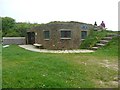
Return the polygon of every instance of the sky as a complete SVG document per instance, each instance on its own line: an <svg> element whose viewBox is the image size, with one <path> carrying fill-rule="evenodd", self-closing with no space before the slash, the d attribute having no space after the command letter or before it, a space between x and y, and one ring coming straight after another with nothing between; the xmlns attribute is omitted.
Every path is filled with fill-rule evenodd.
<svg viewBox="0 0 120 90"><path fill-rule="evenodd" d="M87 23L94 24L95 20L97 23L97 25L100 25L101 22L104 21L106 25L106 29L107 27L109 31L110 30L117 31L118 29L118 4L119 0L0 0L0 10L1 8L0 15L2 17L11 17L15 19L17 23L18 22L22 22L39 23L47 23L53 21L75 21Z"/></svg>

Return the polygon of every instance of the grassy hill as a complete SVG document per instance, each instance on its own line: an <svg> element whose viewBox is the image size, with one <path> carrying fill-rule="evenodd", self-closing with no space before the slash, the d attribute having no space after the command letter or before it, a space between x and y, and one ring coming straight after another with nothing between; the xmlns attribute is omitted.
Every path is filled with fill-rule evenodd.
<svg viewBox="0 0 120 90"><path fill-rule="evenodd" d="M88 48L89 49L97 43L95 42L97 42L103 38L104 37L108 35L115 34L119 33L118 32L110 31L105 30L103 31L91 31L88 37L86 38L85 39L81 44L80 47L81 49Z"/></svg>

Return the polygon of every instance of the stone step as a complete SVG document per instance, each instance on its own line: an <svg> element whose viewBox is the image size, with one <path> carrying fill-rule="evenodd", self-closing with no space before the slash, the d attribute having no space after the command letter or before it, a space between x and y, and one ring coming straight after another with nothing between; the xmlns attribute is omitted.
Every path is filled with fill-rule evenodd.
<svg viewBox="0 0 120 90"><path fill-rule="evenodd" d="M110 42L107 40L100 40L100 43L104 44Z"/></svg>
<svg viewBox="0 0 120 90"><path fill-rule="evenodd" d="M100 46L104 46L106 45L102 43L98 43L95 45Z"/></svg>
<svg viewBox="0 0 120 90"><path fill-rule="evenodd" d="M102 39L110 40L113 38L111 37L105 37Z"/></svg>
<svg viewBox="0 0 120 90"><path fill-rule="evenodd" d="M93 47L90 49L96 50L100 47Z"/></svg>
<svg viewBox="0 0 120 90"><path fill-rule="evenodd" d="M107 35L107 37L112 37L116 35L114 34L111 34Z"/></svg>
<svg viewBox="0 0 120 90"><path fill-rule="evenodd" d="M96 50L101 47L105 46L113 37L115 35L108 35L101 40L95 44L96 45L91 48L92 50Z"/></svg>

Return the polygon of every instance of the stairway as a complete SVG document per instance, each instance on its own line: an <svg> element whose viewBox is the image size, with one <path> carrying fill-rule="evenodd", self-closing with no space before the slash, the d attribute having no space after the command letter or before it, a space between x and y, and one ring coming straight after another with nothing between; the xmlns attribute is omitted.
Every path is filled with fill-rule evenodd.
<svg viewBox="0 0 120 90"><path fill-rule="evenodd" d="M105 46L111 39L112 41L112 38L116 35L107 35L107 36L103 38L99 41L90 49L95 50L96 50L100 48L101 47Z"/></svg>

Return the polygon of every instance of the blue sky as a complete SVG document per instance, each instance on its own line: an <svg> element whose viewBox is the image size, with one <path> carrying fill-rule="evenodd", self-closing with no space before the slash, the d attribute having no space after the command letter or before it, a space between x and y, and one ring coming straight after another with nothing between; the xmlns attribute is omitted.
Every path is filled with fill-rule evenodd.
<svg viewBox="0 0 120 90"><path fill-rule="evenodd" d="M23 22L40 23L47 23L51 21L76 21L88 23L94 24L94 23L96 20L98 25L100 25L101 22L104 21L106 25L107 28L111 30L118 30L118 1L120 0L0 0L0 9L1 7L0 15L3 17L7 16L10 17L14 18L17 22Z"/></svg>

